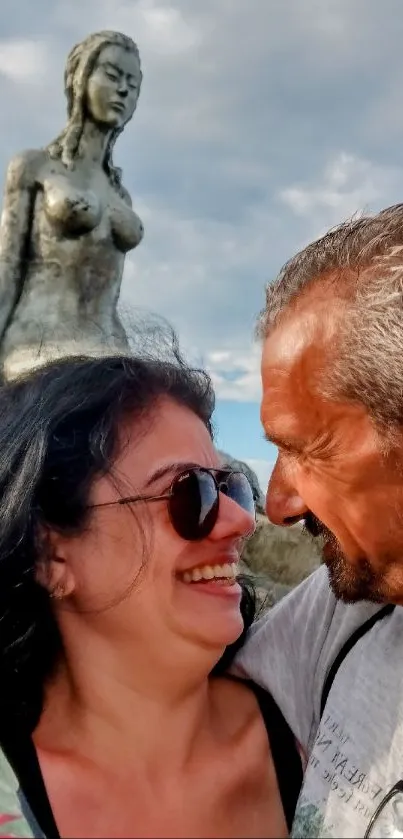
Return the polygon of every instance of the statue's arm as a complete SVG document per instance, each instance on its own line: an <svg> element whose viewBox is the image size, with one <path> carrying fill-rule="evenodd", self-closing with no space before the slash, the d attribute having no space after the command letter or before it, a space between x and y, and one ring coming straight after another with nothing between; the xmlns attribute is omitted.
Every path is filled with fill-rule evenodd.
<svg viewBox="0 0 403 839"><path fill-rule="evenodd" d="M35 188L35 180L34 171L38 156L38 152L26 152L14 157L10 162L7 170L2 212L0 222L0 342L4 335L22 291L30 238Z"/></svg>

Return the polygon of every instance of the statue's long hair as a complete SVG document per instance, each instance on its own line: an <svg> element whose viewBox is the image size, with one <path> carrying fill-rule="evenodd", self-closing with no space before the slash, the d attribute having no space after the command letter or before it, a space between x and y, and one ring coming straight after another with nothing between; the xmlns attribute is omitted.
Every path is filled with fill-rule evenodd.
<svg viewBox="0 0 403 839"><path fill-rule="evenodd" d="M51 158L61 160L66 167L70 169L74 168L74 162L79 154L80 144L86 118L86 97L88 81L101 51L108 45L118 45L135 54L140 64L140 58L138 48L134 41L129 37L121 33L112 31L102 31L90 35L72 49L68 56L64 77L65 92L67 100L67 109L68 121L66 126L57 138L46 147ZM112 131L105 154L104 168L112 185L120 191L122 187L121 180L122 174L121 170L113 165L113 149L117 138L124 129L124 125ZM140 84L142 79L142 74L140 69Z"/></svg>

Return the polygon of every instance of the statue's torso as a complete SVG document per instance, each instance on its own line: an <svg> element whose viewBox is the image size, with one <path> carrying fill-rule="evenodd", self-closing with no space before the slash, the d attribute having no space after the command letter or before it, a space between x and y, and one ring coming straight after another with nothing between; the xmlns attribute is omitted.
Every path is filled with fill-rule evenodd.
<svg viewBox="0 0 403 839"><path fill-rule="evenodd" d="M3 341L2 352L3 358L18 349L48 345L54 357L56 344L60 343L60 354L71 351L67 345L80 344L81 351L106 342L113 349L127 349L127 339L116 312L116 307L120 290L125 254L140 243L143 233L141 221L124 199L110 183L105 172L99 168L78 165L73 171L67 170L60 161L53 161L46 155L32 183L31 208L31 220L28 238L27 257L23 266L22 293Z"/></svg>

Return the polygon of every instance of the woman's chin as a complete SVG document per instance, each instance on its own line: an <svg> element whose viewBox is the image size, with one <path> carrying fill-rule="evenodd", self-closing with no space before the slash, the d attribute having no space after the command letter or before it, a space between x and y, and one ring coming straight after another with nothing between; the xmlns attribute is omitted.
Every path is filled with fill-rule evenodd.
<svg viewBox="0 0 403 839"><path fill-rule="evenodd" d="M240 609L242 590L238 582L234 581L230 584L221 584L212 580L194 583L185 583L177 578L174 588L174 597L171 607L175 615L175 622L179 620L181 628L181 633L206 648L224 648L238 639L244 629L244 624Z"/></svg>
<svg viewBox="0 0 403 839"><path fill-rule="evenodd" d="M228 610L224 613L214 609L210 609L209 613L204 613L200 610L196 612L194 611L186 615L182 613L181 618L181 622L188 637L192 637L197 643L206 648L210 647L218 650L223 649L233 643L239 638L243 631L244 625L243 619L239 609Z"/></svg>

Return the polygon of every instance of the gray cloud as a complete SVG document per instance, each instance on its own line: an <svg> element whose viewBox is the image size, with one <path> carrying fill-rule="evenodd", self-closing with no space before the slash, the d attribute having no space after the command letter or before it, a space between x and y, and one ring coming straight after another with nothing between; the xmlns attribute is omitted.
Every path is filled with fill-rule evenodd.
<svg viewBox="0 0 403 839"><path fill-rule="evenodd" d="M43 145L58 133L64 119L62 81L65 57L70 46L92 30L109 27L128 32L139 44L144 72L144 84L136 115L119 142L116 157L146 228L145 240L128 261L122 295L123 305L134 303L161 312L176 324L186 344L199 350L206 359L228 358L228 370L238 369L243 356L248 387L234 385L234 394L254 395L257 384L251 370L253 320L263 301L263 285L296 249L334 223L362 207L373 209L399 200L403 189L401 80L403 76L401 0L326 0L178 0L171 1L66 0L62 2L2 0L2 22L0 30L0 106L5 126L0 137L0 166L3 171L11 154L24 147Z"/></svg>

